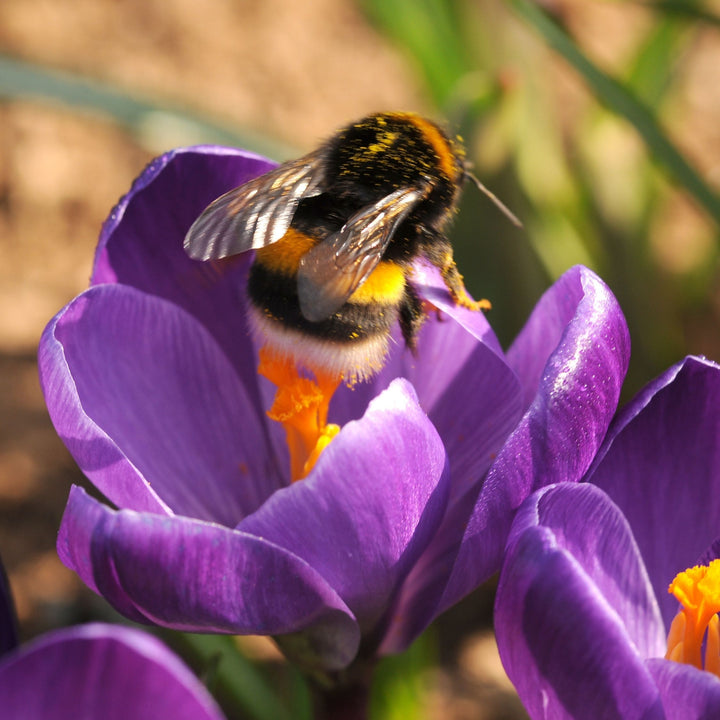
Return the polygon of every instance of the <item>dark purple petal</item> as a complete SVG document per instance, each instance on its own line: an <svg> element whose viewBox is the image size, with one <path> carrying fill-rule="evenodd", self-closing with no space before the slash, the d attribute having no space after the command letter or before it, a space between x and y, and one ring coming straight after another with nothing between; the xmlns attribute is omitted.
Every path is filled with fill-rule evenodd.
<svg viewBox="0 0 720 720"><path fill-rule="evenodd" d="M448 488L445 451L435 429L418 406L412 387L405 381L399 380L372 402L362 420L348 423L322 454L313 472L304 480L276 493L255 513L244 520L237 528L286 548L303 559L320 573L338 593L355 615L365 636L373 631L391 604L400 585L438 527L445 508Z"/></svg>
<svg viewBox="0 0 720 720"><path fill-rule="evenodd" d="M615 410L629 358L629 336L625 320L615 298L605 284L587 268L575 267L568 271L549 290L541 304L557 305L560 301L552 302L553 295L562 298L562 306L575 302L575 311L546 361L537 392L525 415L507 440L486 478L469 520L451 577L442 599L439 612L452 605L498 569L508 531L515 511L532 491L549 483L578 481L586 471L599 447Z"/></svg>
<svg viewBox="0 0 720 720"><path fill-rule="evenodd" d="M494 365L491 359L489 369L485 357L492 355L502 356L498 341L484 314L456 306L450 297L438 271L424 263L417 263L415 267L414 284L421 297L434 305L438 312L431 310L419 334L416 354L410 353L398 329L393 334L386 363L378 375L369 382L359 384L351 389L340 389L333 401L333 416L340 424L361 416L370 400L386 388L394 378L405 377L411 381L417 393L421 406L431 416L440 408L454 404L447 399L449 386L463 386L458 377L464 375L463 400L467 399L467 391L484 382L484 370L492 372ZM494 381L500 385L514 381L497 376ZM483 397L478 389L475 394L480 401ZM434 422L442 436L441 423ZM448 427L448 440L452 436Z"/></svg>
<svg viewBox="0 0 720 720"><path fill-rule="evenodd" d="M247 341L248 331L245 314L245 293L247 270L252 257L251 253L217 262L199 262L191 260L183 251L183 239L191 224L210 202L228 190L275 167L275 163L242 150L212 146L176 149L152 161L133 185L130 191L116 206L103 226L95 259L91 284L116 283L129 285L171 301L193 315L209 330L243 378L254 378L256 363L252 344ZM248 385L252 402L261 410L259 397L254 385Z"/></svg>
<svg viewBox="0 0 720 720"><path fill-rule="evenodd" d="M662 659L654 659L647 662L649 670L659 689L666 715L667 720L713 720L720 717L720 679L714 675L691 666Z"/></svg>
<svg viewBox="0 0 720 720"><path fill-rule="evenodd" d="M0 563L0 657L17 646L18 642L17 619L14 604L7 577L2 563Z"/></svg>
<svg viewBox="0 0 720 720"><path fill-rule="evenodd" d="M158 640L137 630L116 626L93 624L53 632L25 646L18 652L0 662L0 694L3 720L88 720L92 718L107 720L156 720L161 717L176 720L221 720L222 714L207 690L183 663Z"/></svg>
<svg viewBox="0 0 720 720"><path fill-rule="evenodd" d="M720 558L720 537L716 538L700 556L697 562L692 565L709 565L714 560Z"/></svg>
<svg viewBox="0 0 720 720"><path fill-rule="evenodd" d="M372 384L345 392L346 408L354 401L356 410L393 377L400 376L408 378L417 392L419 401L440 434L449 457L451 484L449 507L442 526L404 584L391 629L392 637L386 640L384 651L398 651L405 648L432 619L434 607L448 577L460 538L458 530L466 521L483 476L521 415L522 390L514 373L504 360L498 342L483 313L460 307L453 302L437 270L425 263L415 265L414 281L421 296L436 307L438 312L431 311L419 335L417 351L414 355L405 349L401 337L395 337L395 344L386 365Z"/></svg>
<svg viewBox="0 0 720 720"><path fill-rule="evenodd" d="M217 525L180 517L169 517L123 510L114 512L88 496L82 489L75 487L71 493L59 532L58 551L62 560L100 593L120 612L134 619L186 631L278 635L303 632L310 652L327 668L339 668L349 663L357 651L359 640L357 623L343 602L317 571L300 558L264 539ZM91 558L91 565L74 564L75 557ZM86 576L88 570L92 575L91 583Z"/></svg>
<svg viewBox="0 0 720 720"><path fill-rule="evenodd" d="M246 391L226 357L206 330L193 318L175 305L127 286L108 285L91 288L66 307L48 326L41 341L39 356L40 373L51 418L59 434L83 470L106 496L122 508L181 514L234 526L243 516L260 505L271 492L284 483L269 444L264 422L257 417Z"/></svg>
<svg viewBox="0 0 720 720"><path fill-rule="evenodd" d="M656 686L645 665L644 658L664 653L664 629L651 587L630 529L620 512L601 491L591 485L566 483L547 487L530 497L520 510L513 525L500 578L495 607L495 628L502 662L531 717L581 718L589 716L615 718L664 718Z"/></svg>
<svg viewBox="0 0 720 720"><path fill-rule="evenodd" d="M484 314L455 305L435 268L419 265L415 275L424 283L418 287L422 296L430 301L442 314L428 321L419 338L417 357L409 365L405 374L417 391L420 402L441 436L450 460L453 503L471 488L477 489L480 478L485 474L509 434L522 416L521 389L516 376L506 361Z"/></svg>
<svg viewBox="0 0 720 720"><path fill-rule="evenodd" d="M604 490L622 510L632 527L656 592L667 628L678 607L677 602L666 590L677 573L693 566L720 534L720 366L701 358L688 357L652 382L618 415L598 456L586 479Z"/></svg>
<svg viewBox="0 0 720 720"><path fill-rule="evenodd" d="M349 389L342 387L333 401L331 419L341 423L359 417L369 401L385 388L396 376L409 379L417 393L420 405L436 427L447 450L451 465L452 498L460 497L482 477L521 415L521 389L515 375L504 360L494 335L483 313L456 306L451 299L437 271L420 264L417 270L425 284L418 287L422 296L432 302L442 314L430 313L419 335L417 352L413 354L406 349L398 332L394 337L394 344L385 366L374 380Z"/></svg>

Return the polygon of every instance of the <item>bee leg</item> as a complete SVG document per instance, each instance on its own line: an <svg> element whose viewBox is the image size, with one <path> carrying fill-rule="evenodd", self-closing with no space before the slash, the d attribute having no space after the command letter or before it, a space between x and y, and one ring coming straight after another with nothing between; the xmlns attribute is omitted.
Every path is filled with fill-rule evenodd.
<svg viewBox="0 0 720 720"><path fill-rule="evenodd" d="M455 304L469 309L475 311L484 310L488 310L492 307L490 301L486 299L474 300L470 297L465 288L462 275L459 272L451 253L446 256L445 262L440 268L443 279L448 290Z"/></svg>
<svg viewBox="0 0 720 720"><path fill-rule="evenodd" d="M483 299L476 301L471 298L465 288L462 276L459 272L453 257L452 247L448 239L436 232L423 228L422 232L423 238L423 251L426 258L440 270L444 282L455 304L475 311L491 309L491 304L489 300Z"/></svg>
<svg viewBox="0 0 720 720"><path fill-rule="evenodd" d="M423 308L423 303L412 286L406 283L404 298L399 308L399 320L401 329L406 346L415 354L416 349L417 335L425 319L426 314Z"/></svg>

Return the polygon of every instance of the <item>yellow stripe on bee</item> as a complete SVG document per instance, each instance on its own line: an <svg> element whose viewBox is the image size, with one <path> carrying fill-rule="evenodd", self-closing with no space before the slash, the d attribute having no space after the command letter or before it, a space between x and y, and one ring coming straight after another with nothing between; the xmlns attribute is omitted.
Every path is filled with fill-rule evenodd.
<svg viewBox="0 0 720 720"><path fill-rule="evenodd" d="M392 262L381 261L361 286L357 288L347 301L356 304L362 304L379 303L387 305L394 305L402 300L405 290L405 274L400 266Z"/></svg>
<svg viewBox="0 0 720 720"><path fill-rule="evenodd" d="M316 240L294 229L290 228L279 241L256 251L256 261L268 270L293 278L297 273L302 257L316 244ZM391 262L381 261L360 287L350 296L349 301L358 304L369 304L375 302L386 304L394 304L402 299L405 289L405 276L401 267Z"/></svg>
<svg viewBox="0 0 720 720"><path fill-rule="evenodd" d="M419 115L412 113L400 113L416 126L433 148L438 157L441 170L453 181L458 173L458 162L457 158L460 153L460 149L452 144L433 123Z"/></svg>
<svg viewBox="0 0 720 720"><path fill-rule="evenodd" d="M294 229L290 228L280 240L256 251L256 261L269 270L291 277L297 274L298 268L302 257L316 244L316 240Z"/></svg>

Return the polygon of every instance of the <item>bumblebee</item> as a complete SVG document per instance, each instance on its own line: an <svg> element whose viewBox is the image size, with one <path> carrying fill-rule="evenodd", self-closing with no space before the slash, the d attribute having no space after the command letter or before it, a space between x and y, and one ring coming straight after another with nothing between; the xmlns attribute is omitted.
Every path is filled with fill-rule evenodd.
<svg viewBox="0 0 720 720"><path fill-rule="evenodd" d="M189 229L183 245L190 257L200 260L218 259L255 249L248 285L251 324L269 350L306 368L339 378L349 383L368 378L383 366L392 329L398 320L406 345L413 349L426 312L410 281L413 262L421 256L438 268L455 303L473 309L488 308L487 301L474 302L465 291L445 230L455 209L463 181L469 176L461 143L450 138L438 125L416 114L401 112L371 114L337 132L312 153L284 164L224 194L209 205Z"/></svg>

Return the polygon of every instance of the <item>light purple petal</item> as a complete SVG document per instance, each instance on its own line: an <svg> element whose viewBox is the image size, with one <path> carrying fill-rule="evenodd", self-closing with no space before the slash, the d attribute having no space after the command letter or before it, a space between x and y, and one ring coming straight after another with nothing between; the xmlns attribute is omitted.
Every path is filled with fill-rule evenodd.
<svg viewBox="0 0 720 720"><path fill-rule="evenodd" d="M523 383L524 391L524 408L528 407L534 399L543 377L547 360L559 345L578 308L578 281L582 272L581 267L575 267L567 272L541 297L524 326L507 351L507 360Z"/></svg>
<svg viewBox="0 0 720 720"><path fill-rule="evenodd" d="M667 720L713 720L720 717L720 678L692 666L661 659L648 660L647 665L659 689L666 715Z"/></svg>
<svg viewBox="0 0 720 720"><path fill-rule="evenodd" d="M79 573L92 572L92 584L120 612L134 619L186 631L278 635L303 632L309 651L327 668L338 668L348 664L357 651L360 636L357 624L345 605L318 572L298 557L264 539L217 525L181 517L170 517L130 511L113 511L89 497L81 488L73 487L59 532L58 549L62 561ZM91 566L72 564L77 556L92 559Z"/></svg>
<svg viewBox="0 0 720 720"><path fill-rule="evenodd" d="M507 440L486 478L468 523L451 577L440 605L439 612L449 607L497 570L514 512L532 491L549 483L578 481L586 471L599 447L614 413L629 360L629 336L625 320L615 298L605 284L587 268L577 267L568 271L546 294L561 296L565 305L574 297L575 311L546 362L536 395L523 418Z"/></svg>
<svg viewBox="0 0 720 720"><path fill-rule="evenodd" d="M158 640L137 630L116 626L93 624L50 633L27 645L0 663L0 694L3 720L127 720L156 720L161 717L176 720L221 720L222 714L207 690L183 663Z"/></svg>
<svg viewBox="0 0 720 720"><path fill-rule="evenodd" d="M404 381L397 381L372 402L362 420L347 424L322 454L313 472L304 480L276 493L255 513L240 524L239 528L290 550L318 571L339 594L357 617L364 635L370 634L390 607L398 588L439 525L447 499L446 455L437 433L418 405L411 386Z"/></svg>
<svg viewBox="0 0 720 720"><path fill-rule="evenodd" d="M252 344L247 342L248 332L245 313L247 272L252 253L214 262L199 262L190 259L184 252L183 239L191 224L210 202L228 190L275 167L274 163L246 151L213 146L176 149L152 161L133 185L130 191L113 210L103 227L96 255L91 284L118 283L132 286L175 303L197 318L215 338L242 378L254 378L256 365ZM261 410L260 399L255 386L247 382L251 401Z"/></svg>
<svg viewBox="0 0 720 720"><path fill-rule="evenodd" d="M693 565L720 534L720 366L704 359L688 357L652 382L621 412L611 428L596 461L586 479L606 491L627 517L633 530L658 597L667 627L677 611L677 602L666 590L677 573Z"/></svg>
<svg viewBox="0 0 720 720"><path fill-rule="evenodd" d="M531 717L578 718L586 716L616 718L664 718L657 689L643 658L663 653L664 631L652 590L630 530L621 513L602 492L592 486L566 483L545 488L528 499L515 518L500 579L495 606L495 628L502 662Z"/></svg>
<svg viewBox="0 0 720 720"><path fill-rule="evenodd" d="M234 369L208 332L191 316L173 304L126 286L108 285L92 288L77 298L50 323L43 336L39 354L40 374L50 414L59 434L83 470L106 496L122 508L181 514L234 526L244 515L259 506L271 492L284 482L267 438L265 424L257 416Z"/></svg>
<svg viewBox="0 0 720 720"><path fill-rule="evenodd" d="M433 305L440 313L440 320L444 316L451 318L459 325L472 337L485 344L498 354L503 356L503 352L499 342L487 319L485 312L470 310L456 304L451 297L438 269L425 261L419 261L413 267L412 282L421 297Z"/></svg>

